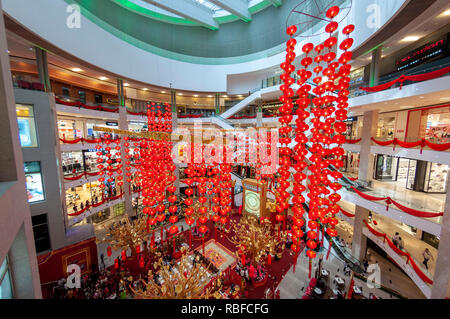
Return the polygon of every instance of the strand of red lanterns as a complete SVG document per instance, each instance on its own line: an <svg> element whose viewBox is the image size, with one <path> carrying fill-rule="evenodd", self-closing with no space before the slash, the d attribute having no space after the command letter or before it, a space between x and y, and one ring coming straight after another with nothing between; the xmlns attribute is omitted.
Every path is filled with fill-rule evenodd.
<svg viewBox="0 0 450 319"><path fill-rule="evenodd" d="M311 260L316 257L315 249L318 244L323 244L324 233L325 229L329 236L334 237L337 233L335 229L338 220L333 216L340 210L337 202L341 199L337 191L342 187L338 180L341 174L337 172L333 172L328 168L331 164L338 168L342 166L342 158L343 152L342 145L345 141L345 137L341 133L346 130L344 121L347 117L348 76L351 67L348 63L353 55L348 50L354 42L348 35L355 29L353 25L346 26L342 31L348 37L341 44L339 48L344 52L336 62L336 53L331 50L337 43L337 39L331 35L339 28L338 22L332 21L324 28L330 36L325 42L314 47L312 43L305 44L302 49L306 56L301 61L302 68L297 73L300 78L297 82L300 86L297 92L299 98L296 102L299 108L296 113L298 115L295 140L297 144L294 148L295 169L293 191L293 205L292 209L294 214L292 233L294 244L292 250L298 251L300 238L304 235L301 228L304 224L303 214L304 210L302 204L306 201L301 193L307 189L302 183L307 177L309 181L308 188L309 205L307 241L310 272L311 276ZM286 44L286 61L279 66L285 71L280 78L285 83L279 87L283 94L280 99L284 105L278 110L282 116L280 120L283 126L279 129L280 135L280 163L277 193L277 210L279 214L285 209L288 198L284 192L289 185L287 181L289 166L290 162L286 155L291 155L284 145L288 144L291 140L286 136L290 131L287 127L290 121L291 101L293 95L290 85L294 82L290 75L295 69L291 63L295 57L294 49L297 41L292 37L296 32L296 26L288 26L287 33L290 37ZM318 55L314 59L316 66L313 70L315 74L313 81L317 86L313 90L316 96L312 101L311 111L313 115L310 141L312 142L310 164L306 162L307 151L305 145L308 139L305 133L310 127L304 122L311 115L306 109L311 103L309 96L311 86L305 83L312 77L312 72L308 70L314 61L308 55L314 48ZM339 12L339 7L335 6L327 11L326 16L333 21ZM309 177L303 172L307 166L310 172ZM331 94L337 90L339 94L337 98ZM327 53L321 54L325 48L329 49ZM327 63L325 69L319 64ZM324 81L321 74L329 79ZM337 101L337 109L332 105ZM329 176L334 179L333 183L329 180ZM283 219L277 214L277 220ZM332 148L331 144L338 144ZM334 84L339 79L338 85ZM322 239L318 241L322 233Z"/></svg>

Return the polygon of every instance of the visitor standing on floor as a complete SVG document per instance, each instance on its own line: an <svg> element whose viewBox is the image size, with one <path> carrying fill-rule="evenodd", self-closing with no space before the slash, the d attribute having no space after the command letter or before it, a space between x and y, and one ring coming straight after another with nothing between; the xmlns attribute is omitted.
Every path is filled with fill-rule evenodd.
<svg viewBox="0 0 450 319"><path fill-rule="evenodd" d="M400 237L398 232L397 231L393 237L392 236L392 241L395 246L398 247L398 241Z"/></svg>
<svg viewBox="0 0 450 319"><path fill-rule="evenodd" d="M399 237L398 240L398 248L401 250L403 250L404 246L404 243L401 237Z"/></svg>
<svg viewBox="0 0 450 319"><path fill-rule="evenodd" d="M434 260L434 258L428 248L425 248L424 252L423 253L423 259L424 257L423 263L425 266L428 271L428 262L430 258Z"/></svg>

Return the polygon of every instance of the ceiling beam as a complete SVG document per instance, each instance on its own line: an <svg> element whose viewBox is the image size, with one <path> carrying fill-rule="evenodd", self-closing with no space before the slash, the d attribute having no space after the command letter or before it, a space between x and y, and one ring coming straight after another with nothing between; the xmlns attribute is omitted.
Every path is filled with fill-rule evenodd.
<svg viewBox="0 0 450 319"><path fill-rule="evenodd" d="M247 22L251 20L251 15L248 9L248 2L244 0L210 0L208 1L226 10L235 15L244 21Z"/></svg>
<svg viewBox="0 0 450 319"><path fill-rule="evenodd" d="M278 7L282 4L282 0L268 0L266 1L270 2L273 6Z"/></svg>
<svg viewBox="0 0 450 319"><path fill-rule="evenodd" d="M219 28L219 24L214 20L213 16L212 11L205 7L205 8L197 5L191 1L185 0L143 0L146 2L153 5L170 12L185 18L191 21L199 23L201 25L213 30L217 30Z"/></svg>

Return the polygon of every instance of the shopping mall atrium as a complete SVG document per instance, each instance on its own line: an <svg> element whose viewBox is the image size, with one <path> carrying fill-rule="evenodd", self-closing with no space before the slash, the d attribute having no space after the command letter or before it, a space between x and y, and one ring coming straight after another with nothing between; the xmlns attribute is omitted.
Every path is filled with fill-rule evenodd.
<svg viewBox="0 0 450 319"><path fill-rule="evenodd" d="M336 299L447 299L450 295L450 2L443 0L0 0L1 79L0 84L0 138L0 299L235 299Z"/></svg>

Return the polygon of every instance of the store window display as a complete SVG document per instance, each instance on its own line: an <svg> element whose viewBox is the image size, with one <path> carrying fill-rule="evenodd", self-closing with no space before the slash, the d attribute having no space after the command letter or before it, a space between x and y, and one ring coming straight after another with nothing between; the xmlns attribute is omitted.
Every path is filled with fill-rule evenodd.
<svg viewBox="0 0 450 319"><path fill-rule="evenodd" d="M428 140L433 143L450 143L450 106L444 106L446 107L431 108L422 110L420 129L420 136Z"/></svg>
<svg viewBox="0 0 450 319"><path fill-rule="evenodd" d="M392 140L394 137L395 128L397 113L388 113L384 114L380 114L379 117L377 131L376 135L376 139L384 141L387 140Z"/></svg>
<svg viewBox="0 0 450 319"><path fill-rule="evenodd" d="M83 130L84 132L83 126L84 128L83 121L81 120L76 120L63 118L59 118L57 122L58 126L59 138L68 140L72 140L84 137Z"/></svg>
<svg viewBox="0 0 450 319"><path fill-rule="evenodd" d="M448 173L448 166L443 164L437 163L431 163L427 163L427 168L425 180L425 184L424 191L432 193L446 193Z"/></svg>
<svg viewBox="0 0 450 319"><path fill-rule="evenodd" d="M117 128L119 122L115 121L111 121L88 119L86 122L86 126L88 138L99 138L106 134L105 132L96 131L93 129L96 125L98 127L109 128L114 127L112 128ZM119 137L117 134L112 134L113 139L115 139Z"/></svg>
<svg viewBox="0 0 450 319"><path fill-rule="evenodd" d="M62 166L64 176L75 175L83 171L84 171L84 164L83 155L81 151L77 151L79 152L61 152Z"/></svg>
<svg viewBox="0 0 450 319"><path fill-rule="evenodd" d="M398 158L397 158L390 156L379 154L376 157L375 176L373 177L377 180L388 181L395 181L397 177Z"/></svg>
<svg viewBox="0 0 450 319"><path fill-rule="evenodd" d="M36 128L34 114L34 108L32 105L28 105L16 104L16 114L18 123L19 137L20 143L23 148L38 147L38 141L36 132Z"/></svg>
<svg viewBox="0 0 450 319"><path fill-rule="evenodd" d="M357 117L349 117L345 122L347 126L347 130L344 133L347 139L357 139L361 137L361 134L363 122L363 118L364 117L361 116Z"/></svg>
<svg viewBox="0 0 450 319"><path fill-rule="evenodd" d="M147 124L145 122L141 122L129 121L128 124L128 130L134 132L140 132L145 129L146 131L147 127Z"/></svg>
<svg viewBox="0 0 450 319"><path fill-rule="evenodd" d="M358 175L360 157L359 153L350 152L346 151L342 159L344 163L344 166L340 169L344 172L348 173L348 175Z"/></svg>

